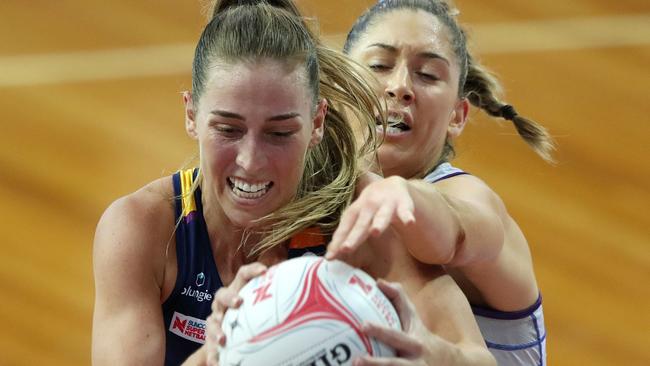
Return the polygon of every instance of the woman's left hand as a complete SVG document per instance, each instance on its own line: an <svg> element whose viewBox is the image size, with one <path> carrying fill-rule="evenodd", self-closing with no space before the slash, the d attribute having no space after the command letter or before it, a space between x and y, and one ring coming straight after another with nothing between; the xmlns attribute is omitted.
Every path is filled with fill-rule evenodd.
<svg viewBox="0 0 650 366"><path fill-rule="evenodd" d="M389 299L396 309L402 324L402 331L374 324L367 324L362 328L365 334L376 339L393 348L396 353L396 357L380 357L364 356L353 361L353 366L408 365L447 365L448 355L454 346L434 334L430 333L419 317L413 304L409 299L399 283L391 283L378 279L377 284L380 289Z"/></svg>

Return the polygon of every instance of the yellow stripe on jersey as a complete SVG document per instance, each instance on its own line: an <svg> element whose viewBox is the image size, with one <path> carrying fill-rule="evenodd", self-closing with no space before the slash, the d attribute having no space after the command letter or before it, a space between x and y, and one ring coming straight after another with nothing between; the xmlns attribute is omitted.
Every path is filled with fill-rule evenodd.
<svg viewBox="0 0 650 366"><path fill-rule="evenodd" d="M192 212L196 211L196 204L192 190L193 182L193 177L194 169L188 169L186 170L180 171L181 191L183 212L182 213L182 217L186 217L188 215Z"/></svg>

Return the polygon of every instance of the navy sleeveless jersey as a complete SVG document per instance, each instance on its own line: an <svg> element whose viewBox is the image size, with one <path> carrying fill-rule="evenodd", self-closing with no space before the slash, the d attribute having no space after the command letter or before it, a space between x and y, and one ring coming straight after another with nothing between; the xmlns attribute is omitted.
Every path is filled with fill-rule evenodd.
<svg viewBox="0 0 650 366"><path fill-rule="evenodd" d="M198 171L190 169L178 172L172 176L175 199L175 219L178 224L175 232L176 238L177 276L174 288L168 298L162 305L164 324L166 331L165 365L178 365L183 362L205 342L206 319L211 312L211 305L215 292L223 285L218 273L211 248L208 232L203 213L200 187L192 191ZM310 228L294 237L289 244L288 257L291 258L307 254L323 255L325 251L325 241L317 228Z"/></svg>

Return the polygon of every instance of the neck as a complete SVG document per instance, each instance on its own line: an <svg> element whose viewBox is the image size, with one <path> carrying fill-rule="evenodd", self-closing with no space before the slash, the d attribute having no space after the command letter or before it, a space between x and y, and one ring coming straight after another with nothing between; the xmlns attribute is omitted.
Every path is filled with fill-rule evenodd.
<svg viewBox="0 0 650 366"><path fill-rule="evenodd" d="M245 228L234 224L226 215L211 189L202 187L202 197L203 213L214 256L220 258L230 258L235 262L246 263L246 253L249 248L242 246L245 235ZM249 235L247 243L255 243L257 239L253 235ZM210 187L208 182L205 187Z"/></svg>

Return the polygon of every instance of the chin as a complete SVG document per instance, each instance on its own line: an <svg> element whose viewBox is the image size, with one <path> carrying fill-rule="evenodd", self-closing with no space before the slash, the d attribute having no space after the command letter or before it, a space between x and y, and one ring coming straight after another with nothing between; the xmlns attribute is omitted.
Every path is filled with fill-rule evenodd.
<svg viewBox="0 0 650 366"><path fill-rule="evenodd" d="M379 149L378 156L381 168L385 174L390 173L390 175L395 175L394 171L398 171L408 164L408 155L403 152L398 150L391 146L383 146Z"/></svg>

